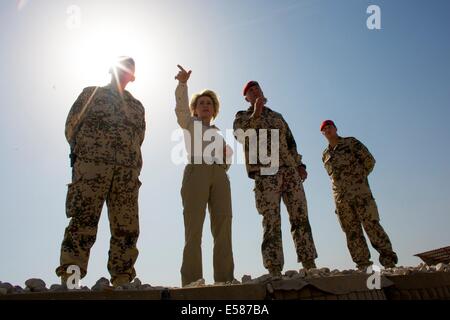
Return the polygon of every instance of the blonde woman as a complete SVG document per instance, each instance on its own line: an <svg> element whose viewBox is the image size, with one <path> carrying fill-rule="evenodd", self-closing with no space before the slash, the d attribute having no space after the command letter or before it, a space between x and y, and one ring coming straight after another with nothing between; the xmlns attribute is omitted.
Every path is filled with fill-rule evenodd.
<svg viewBox="0 0 450 320"><path fill-rule="evenodd" d="M181 191L185 230L185 243L181 270L182 286L198 281L203 281L201 242L203 226L207 205L210 213L211 229L214 240L213 258L214 274L215 283L233 282L234 278L234 266L232 248L232 212L230 183L226 172L229 167L226 163L232 152L218 133L219 129L210 122L217 117L219 110L219 101L216 94L209 89L193 96L189 105L187 82L190 78L191 72L178 65L180 70L175 79L179 81L175 92L176 98L176 114L178 123L185 131L185 140L189 161L185 168ZM208 155L205 148L212 143L203 137L214 135L214 143L223 146L219 152L212 152Z"/></svg>

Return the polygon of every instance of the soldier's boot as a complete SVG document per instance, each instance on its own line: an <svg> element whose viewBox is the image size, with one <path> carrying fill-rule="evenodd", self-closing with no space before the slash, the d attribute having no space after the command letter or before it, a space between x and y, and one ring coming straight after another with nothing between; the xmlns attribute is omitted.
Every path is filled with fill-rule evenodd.
<svg viewBox="0 0 450 320"><path fill-rule="evenodd" d="M61 285L65 288L67 288L67 283L69 276L63 275L60 277L61 281Z"/></svg>
<svg viewBox="0 0 450 320"><path fill-rule="evenodd" d="M373 265L373 263L365 263L363 264L358 264L357 267L358 270L364 273L367 273L367 269Z"/></svg>
<svg viewBox="0 0 450 320"><path fill-rule="evenodd" d="M390 251L392 252L384 253L380 254L380 262L386 269L390 268L394 268L398 262L398 258L396 254L397 253Z"/></svg>
<svg viewBox="0 0 450 320"><path fill-rule="evenodd" d="M127 275L119 275L114 277L111 279L111 283L114 288L120 287L124 288L128 288L130 286L131 280L130 282L130 277Z"/></svg>
<svg viewBox="0 0 450 320"><path fill-rule="evenodd" d="M268 269L270 276L271 276L272 280L277 280L282 278L282 271L281 267L272 267Z"/></svg>
<svg viewBox="0 0 450 320"><path fill-rule="evenodd" d="M315 269L316 267L315 260L313 259L309 260L307 260L303 262L302 261L303 268L307 270L311 269Z"/></svg>

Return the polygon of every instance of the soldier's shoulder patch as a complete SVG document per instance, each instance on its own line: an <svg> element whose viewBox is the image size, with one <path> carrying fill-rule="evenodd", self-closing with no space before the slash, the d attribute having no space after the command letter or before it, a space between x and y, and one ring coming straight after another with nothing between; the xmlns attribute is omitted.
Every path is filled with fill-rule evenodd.
<svg viewBox="0 0 450 320"><path fill-rule="evenodd" d="M96 89L97 88L99 87L95 86L87 86L89 87L85 87L83 90L83 92L87 93L91 93L95 91Z"/></svg>
<svg viewBox="0 0 450 320"><path fill-rule="evenodd" d="M80 95L80 98L84 100L82 101L86 101L92 97L96 91L96 89L99 87L93 86L88 86L90 87L85 87L82 91Z"/></svg>
<svg viewBox="0 0 450 320"><path fill-rule="evenodd" d="M284 119L281 113L274 111L271 109L269 109L269 113L270 112L274 115L279 118Z"/></svg>
<svg viewBox="0 0 450 320"><path fill-rule="evenodd" d="M348 141L353 144L358 144L356 145L362 144L357 138L353 137L348 137Z"/></svg>
<svg viewBox="0 0 450 320"><path fill-rule="evenodd" d="M268 111L276 115L281 117L281 113L277 112L274 110L268 107L265 107L267 110Z"/></svg>
<svg viewBox="0 0 450 320"><path fill-rule="evenodd" d="M357 141L357 139L353 137L345 137L343 138L346 143L355 143L353 142Z"/></svg>
<svg viewBox="0 0 450 320"><path fill-rule="evenodd" d="M244 110L240 110L242 111L238 111L235 115L235 117L240 117L246 114L248 112Z"/></svg>
<svg viewBox="0 0 450 320"><path fill-rule="evenodd" d="M140 100L133 98L134 102L134 104L143 114L145 111L145 109L143 105L140 101Z"/></svg>

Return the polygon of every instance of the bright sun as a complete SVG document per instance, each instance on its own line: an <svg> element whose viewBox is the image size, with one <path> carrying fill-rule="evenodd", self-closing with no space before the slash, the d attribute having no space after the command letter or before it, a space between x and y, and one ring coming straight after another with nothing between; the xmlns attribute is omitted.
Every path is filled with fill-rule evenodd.
<svg viewBox="0 0 450 320"><path fill-rule="evenodd" d="M119 56L130 56L137 60L141 57L147 55L148 49L146 45L135 36L133 37L135 33L122 29L116 30L109 28L98 28L79 32L74 36L69 54L69 58L71 66L71 74L84 83L103 83L109 81L110 77L108 71Z"/></svg>

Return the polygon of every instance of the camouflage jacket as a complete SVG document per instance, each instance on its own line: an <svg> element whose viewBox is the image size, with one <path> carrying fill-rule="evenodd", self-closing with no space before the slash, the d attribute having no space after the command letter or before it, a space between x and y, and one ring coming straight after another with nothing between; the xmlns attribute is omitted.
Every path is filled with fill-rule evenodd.
<svg viewBox="0 0 450 320"><path fill-rule="evenodd" d="M145 110L141 103L125 90L122 95L108 85L104 87L88 87L83 90L71 108L66 121L65 134L73 152L78 159L108 164L113 164L136 168L140 170L142 166L141 146L144 139L146 126L145 119Z"/></svg>
<svg viewBox="0 0 450 320"><path fill-rule="evenodd" d="M330 145L324 150L322 159L325 168L332 181L333 194L336 201L352 198L356 196L372 196L368 181L368 177L375 165L375 160L367 148L359 141L355 138L351 137L344 138L340 137L337 145L333 149Z"/></svg>
<svg viewBox="0 0 450 320"><path fill-rule="evenodd" d="M235 138L242 144L244 145L244 149L247 173L250 178L254 179L255 175L259 173L262 167L270 167L270 164L264 164L260 162L260 155L259 144L261 141L260 129L267 129L268 131L272 129L279 129L279 166L296 167L303 165L302 160L302 156L297 151L296 142L288 125L281 114L272 110L265 106L260 117L256 119L251 118L253 111L253 105L245 111L240 111L236 114L233 126ZM257 161L250 162L249 139L239 135L236 130L239 129L246 131L249 129L256 129L256 133L258 137L258 143L257 152L258 154ZM269 131L267 134L267 145L268 155L271 156L271 135Z"/></svg>

